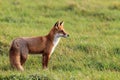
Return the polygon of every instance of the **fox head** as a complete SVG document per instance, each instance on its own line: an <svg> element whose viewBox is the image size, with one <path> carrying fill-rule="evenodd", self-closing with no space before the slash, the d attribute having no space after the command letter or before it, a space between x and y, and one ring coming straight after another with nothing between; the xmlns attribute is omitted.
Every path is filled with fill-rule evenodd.
<svg viewBox="0 0 120 80"><path fill-rule="evenodd" d="M64 28L63 24L64 26L64 22L63 21L59 22L61 21L57 21L54 26L55 32L56 37L60 38L58 37L64 37L65 38L69 37L69 34L65 32Z"/></svg>

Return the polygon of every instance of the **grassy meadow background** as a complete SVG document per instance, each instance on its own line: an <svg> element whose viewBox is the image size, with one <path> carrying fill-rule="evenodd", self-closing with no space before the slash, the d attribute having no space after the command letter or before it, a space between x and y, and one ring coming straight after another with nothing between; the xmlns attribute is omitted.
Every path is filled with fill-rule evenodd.
<svg viewBox="0 0 120 80"><path fill-rule="evenodd" d="M120 80L120 0L0 0L0 80ZM50 30L57 20L62 20L65 22L64 26L66 31L70 33L70 37L66 39L62 38L60 42L54 52L49 62L49 66L48 70L43 70L42 67L41 59L42 59L41 55L29 55L29 57L26 62L24 66L25 70L24 72L19 72L10 67L8 53L11 41L16 38L18 37L22 37L26 36L28 37L35 36L39 36L46 35Z"/></svg>

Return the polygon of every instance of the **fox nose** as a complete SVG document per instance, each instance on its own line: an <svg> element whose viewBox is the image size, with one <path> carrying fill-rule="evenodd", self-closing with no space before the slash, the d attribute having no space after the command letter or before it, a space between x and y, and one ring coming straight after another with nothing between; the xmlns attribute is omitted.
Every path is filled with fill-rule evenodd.
<svg viewBox="0 0 120 80"><path fill-rule="evenodd" d="M66 37L69 37L69 34L66 34Z"/></svg>
<svg viewBox="0 0 120 80"><path fill-rule="evenodd" d="M69 34L67 34L67 37L69 37Z"/></svg>

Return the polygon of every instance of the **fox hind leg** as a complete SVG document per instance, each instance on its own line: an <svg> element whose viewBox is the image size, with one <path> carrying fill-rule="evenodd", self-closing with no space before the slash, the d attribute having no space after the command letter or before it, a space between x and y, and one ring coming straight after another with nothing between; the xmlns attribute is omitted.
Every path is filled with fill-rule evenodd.
<svg viewBox="0 0 120 80"><path fill-rule="evenodd" d="M26 62L27 58L27 54L25 53L26 54L22 54L20 58L21 65L22 65Z"/></svg>
<svg viewBox="0 0 120 80"><path fill-rule="evenodd" d="M20 59L21 65L22 65L26 62L28 54L28 50L26 46L23 46L21 50L21 54Z"/></svg>

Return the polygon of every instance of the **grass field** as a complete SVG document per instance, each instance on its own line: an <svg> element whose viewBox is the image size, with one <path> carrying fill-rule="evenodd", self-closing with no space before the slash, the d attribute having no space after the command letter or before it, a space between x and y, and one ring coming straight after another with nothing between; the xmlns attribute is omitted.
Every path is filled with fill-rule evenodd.
<svg viewBox="0 0 120 80"><path fill-rule="evenodd" d="M120 0L56 0L4 0L0 0L0 80L120 80ZM48 70L44 70L42 69L41 60L41 55L29 55L29 57L24 66L25 70L24 72L19 72L10 67L8 53L11 41L15 38L20 37L24 37L39 36L46 35L57 20L62 20L65 22L64 26L67 32L69 32L70 36L69 38L65 39L61 39L61 40L54 52L49 62L49 66Z"/></svg>

